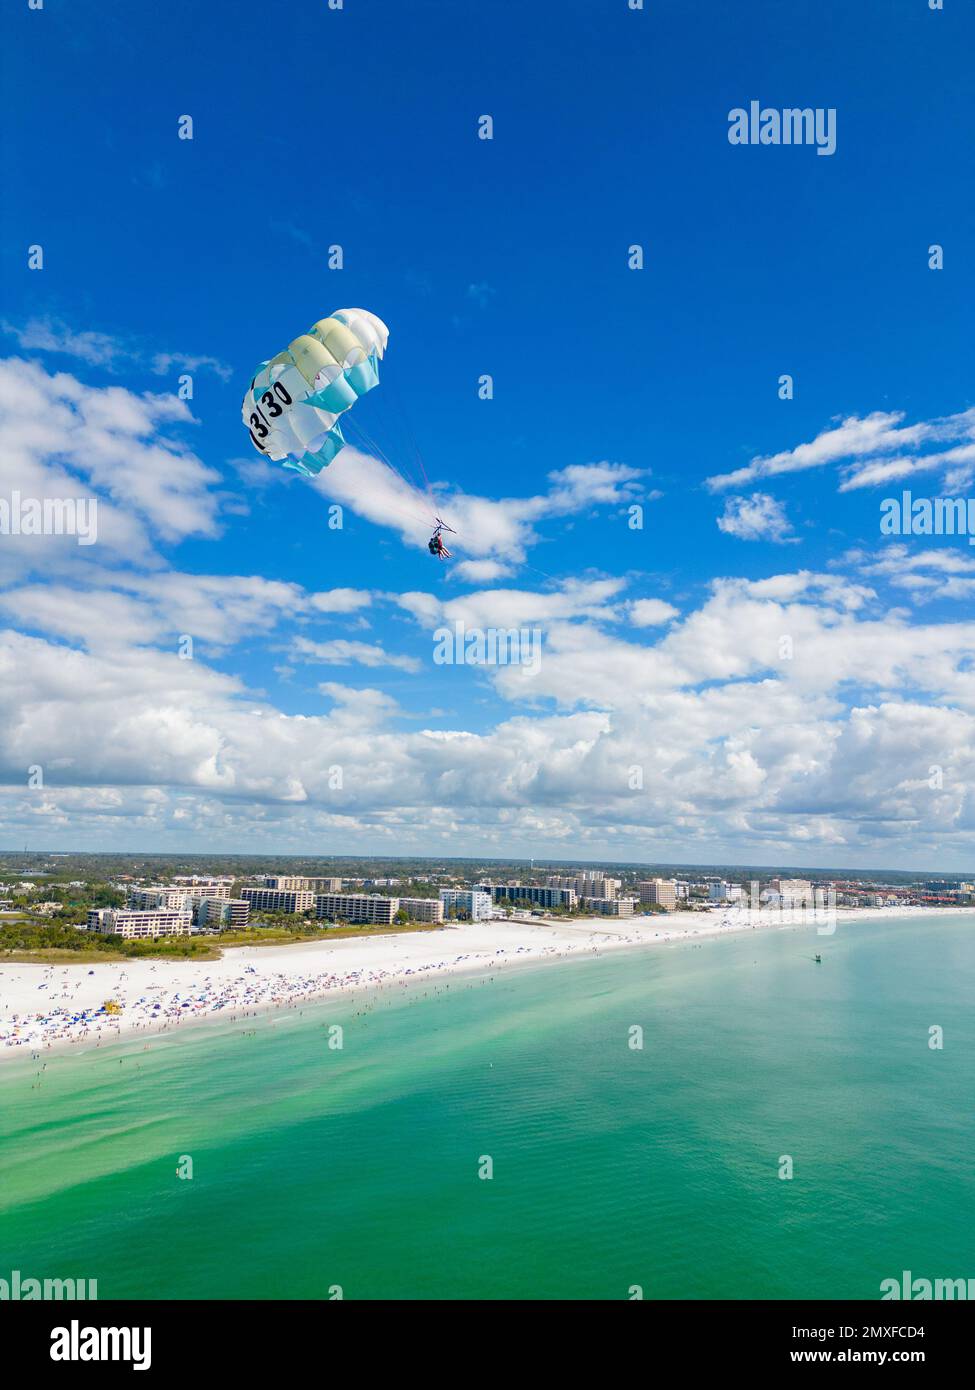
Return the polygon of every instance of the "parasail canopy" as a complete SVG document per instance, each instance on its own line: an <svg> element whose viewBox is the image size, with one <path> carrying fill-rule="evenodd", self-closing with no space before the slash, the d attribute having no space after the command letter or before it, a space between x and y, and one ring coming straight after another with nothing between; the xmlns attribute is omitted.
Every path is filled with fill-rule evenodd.
<svg viewBox="0 0 975 1390"><path fill-rule="evenodd" d="M389 332L382 320L365 309L340 309L317 323L258 369L243 400L242 417L255 446L264 456L306 475L315 475L328 465L346 442L338 422L341 415L379 382L378 362L384 355Z"/></svg>

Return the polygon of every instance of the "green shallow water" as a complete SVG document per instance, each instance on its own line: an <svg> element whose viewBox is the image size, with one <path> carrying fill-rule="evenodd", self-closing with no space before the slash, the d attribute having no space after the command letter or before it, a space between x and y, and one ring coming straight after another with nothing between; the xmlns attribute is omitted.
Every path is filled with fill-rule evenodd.
<svg viewBox="0 0 975 1390"><path fill-rule="evenodd" d="M634 1283L650 1298L877 1298L883 1277L975 1277L975 1184L971 1163L975 1061L975 915L897 922L862 921L821 939L810 930L753 933L700 944L651 948L418 986L268 1015L242 1026L215 1024L177 1038L46 1057L46 1071L22 1057L0 1064L0 1275L97 1278L100 1298L323 1298L337 1284L348 1298L625 1298ZM328 1049L326 1026L344 1025L344 1049ZM930 1026L944 1028L944 1050L927 1046ZM176 1177L181 1155L193 1158L193 1180ZM643 1051L627 1047L632 1025L644 1028ZM777 1177L782 1154L795 1163L791 1182ZM482 1155L493 1158L494 1179L477 1177Z"/></svg>

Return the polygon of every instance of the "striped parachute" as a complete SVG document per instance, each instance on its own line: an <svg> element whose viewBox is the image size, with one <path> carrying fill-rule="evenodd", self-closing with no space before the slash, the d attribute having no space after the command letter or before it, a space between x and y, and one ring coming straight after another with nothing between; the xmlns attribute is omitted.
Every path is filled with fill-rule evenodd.
<svg viewBox="0 0 975 1390"><path fill-rule="evenodd" d="M340 309L294 340L287 349L261 365L245 395L241 415L256 448L267 457L310 477L329 464L346 442L338 418L362 396L378 384L378 361L383 357L388 339L388 328L377 316L363 309Z"/></svg>

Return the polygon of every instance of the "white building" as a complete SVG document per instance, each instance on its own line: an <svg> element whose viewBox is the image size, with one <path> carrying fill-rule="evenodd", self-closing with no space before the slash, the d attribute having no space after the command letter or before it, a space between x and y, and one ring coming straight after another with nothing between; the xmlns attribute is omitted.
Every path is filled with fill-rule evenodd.
<svg viewBox="0 0 975 1390"><path fill-rule="evenodd" d="M233 877L212 877L192 875L193 876L173 876L173 884L181 887L195 895L203 895L210 897L230 898L234 881Z"/></svg>
<svg viewBox="0 0 975 1390"><path fill-rule="evenodd" d="M344 921L356 924L391 924L400 906L398 898L361 894L321 894L314 897L315 912L319 919Z"/></svg>
<svg viewBox="0 0 975 1390"><path fill-rule="evenodd" d="M250 904L246 899L231 899L220 896L206 896L199 899L195 906L196 922L200 927L223 929L243 929L249 924Z"/></svg>
<svg viewBox="0 0 975 1390"><path fill-rule="evenodd" d="M295 891L283 889L255 888L244 888L240 896L249 903L253 911L270 911L295 914L314 908L316 904L315 895L308 891Z"/></svg>
<svg viewBox="0 0 975 1390"><path fill-rule="evenodd" d="M489 919L493 916L492 901L489 893L475 889L440 889L439 896L446 916L452 911L465 914L473 921Z"/></svg>
<svg viewBox="0 0 975 1390"><path fill-rule="evenodd" d="M724 881L710 883L708 892L709 900L713 902L741 902L743 895L743 890L741 884L732 884Z"/></svg>
<svg viewBox="0 0 975 1390"><path fill-rule="evenodd" d="M588 898L584 897L579 899L579 906L586 912L618 917L633 916L637 899L621 897L609 899L601 896Z"/></svg>
<svg viewBox="0 0 975 1390"><path fill-rule="evenodd" d="M118 935L127 938L175 935L190 935L192 915L188 907L171 909L160 907L148 910L106 908L90 910L87 915L87 929L98 933Z"/></svg>
<svg viewBox="0 0 975 1390"><path fill-rule="evenodd" d="M782 905L788 906L806 903L812 903L814 899L813 889L810 881L795 879L773 879L770 886L772 890L779 893Z"/></svg>
<svg viewBox="0 0 975 1390"><path fill-rule="evenodd" d="M399 909L405 910L411 920L419 922L431 922L442 923L444 919L444 904L440 899L424 898L398 898Z"/></svg>
<svg viewBox="0 0 975 1390"><path fill-rule="evenodd" d="M163 886L141 888L129 888L128 893L127 906L134 909L149 910L159 908L177 909L189 905L190 892L187 888Z"/></svg>

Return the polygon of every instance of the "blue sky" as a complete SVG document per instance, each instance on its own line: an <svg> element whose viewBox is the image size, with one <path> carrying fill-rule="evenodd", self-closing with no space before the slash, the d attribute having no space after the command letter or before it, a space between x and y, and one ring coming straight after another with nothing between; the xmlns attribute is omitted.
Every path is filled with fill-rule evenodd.
<svg viewBox="0 0 975 1390"><path fill-rule="evenodd" d="M11 15L4 66L3 395L18 422L0 493L77 484L100 499L100 543L0 537L14 686L5 742L0 842L58 847L554 853L560 856L970 867L971 628L975 557L963 538L880 537L879 501L904 486L929 497L968 495L971 445L973 11L960 3L702 3L416 4L111 6L47 4ZM412 433L447 518L462 522L452 565L435 564L414 524L383 513L382 469L349 455L315 486L260 462L240 425L239 400L255 366L324 314L347 304L368 307L391 327L381 387L357 408L370 435L413 472ZM458 616L470 625L541 625L545 659L530 685L509 670L433 666L431 630ZM765 107L836 108L837 150L728 144L728 112L755 99ZM105 697L105 682L141 672L131 708ZM192 679L173 651L187 630L196 638ZM189 363L194 399L180 407L171 396ZM44 767L44 786L24 789L25 765ZM44 270L27 270L27 246L43 245ZM48 684L68 668L75 702ZM494 117L494 140L476 139L481 114ZM343 530L326 527L333 501L344 504ZM794 376L795 399L778 399L780 374ZM494 400L477 399L481 374L494 376ZM642 531L626 525L632 503L646 507ZM644 246L645 269L627 268L631 244ZM930 245L944 246L944 270L928 269ZM176 138L182 114L193 116L194 140ZM321 778L342 765L342 798ZM327 269L328 246L338 243L345 268ZM780 637L800 638L794 657L780 657Z"/></svg>

